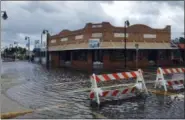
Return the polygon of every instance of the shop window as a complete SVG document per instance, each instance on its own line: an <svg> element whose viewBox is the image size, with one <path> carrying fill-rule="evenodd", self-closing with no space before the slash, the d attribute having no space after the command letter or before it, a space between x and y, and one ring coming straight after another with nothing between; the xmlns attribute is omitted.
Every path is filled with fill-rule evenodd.
<svg viewBox="0 0 185 120"><path fill-rule="evenodd" d="M87 51L73 51L73 58L74 60L87 61Z"/></svg>
<svg viewBox="0 0 185 120"><path fill-rule="evenodd" d="M125 58L124 50L111 50L110 53L110 60L113 61L123 61Z"/></svg>

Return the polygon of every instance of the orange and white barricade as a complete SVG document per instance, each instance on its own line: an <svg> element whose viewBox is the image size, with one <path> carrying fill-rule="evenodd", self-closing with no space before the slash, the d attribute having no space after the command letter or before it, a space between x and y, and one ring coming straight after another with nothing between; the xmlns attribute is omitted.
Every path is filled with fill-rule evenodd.
<svg viewBox="0 0 185 120"><path fill-rule="evenodd" d="M155 86L153 87L158 88L156 87L161 88L161 86L163 86L165 91L168 91L168 87L169 89L170 87L174 90L176 90L183 89L184 87L184 78L185 77L183 77L179 79L178 76L176 79L168 80L164 78L164 75L175 74L177 74L182 73L183 75L184 76L185 70L185 68L173 68L163 69L159 67L157 70L157 75L155 83Z"/></svg>
<svg viewBox="0 0 185 120"><path fill-rule="evenodd" d="M140 92L143 92L148 94L148 91L146 87L144 79L142 73L143 72L139 69L138 71L126 72L117 73L107 74L96 75L94 74L91 76L90 77L92 85L91 88L90 94L90 98L91 100L95 100L98 105L100 105L100 98L105 97L115 97L121 95L130 93L134 93L136 89ZM131 87L126 86L126 87L119 89L113 89L115 90L110 89L111 87L112 86L108 86L108 89L110 90L103 90L103 87L99 87L98 88L97 83L110 81L115 80L120 80L127 79L127 80L131 78L136 78L136 83Z"/></svg>

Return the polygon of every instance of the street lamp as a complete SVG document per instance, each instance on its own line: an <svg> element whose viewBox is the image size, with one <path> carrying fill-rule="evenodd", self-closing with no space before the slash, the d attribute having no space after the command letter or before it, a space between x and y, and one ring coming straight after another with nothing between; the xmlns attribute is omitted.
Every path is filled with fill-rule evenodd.
<svg viewBox="0 0 185 120"><path fill-rule="evenodd" d="M2 15L2 17L4 20L8 19L8 15L7 15L6 11L1 11Z"/></svg>
<svg viewBox="0 0 185 120"><path fill-rule="evenodd" d="M126 36L127 38L126 34L126 30L127 28L130 24L128 20L127 21L126 19L125 24L124 31L125 29L124 33L124 37L125 49L125 67L126 69L126 64L127 54L126 41Z"/></svg>
<svg viewBox="0 0 185 120"><path fill-rule="evenodd" d="M27 44L28 48L28 52L29 60L30 62L30 37L27 37L26 35L25 40L28 40L28 46Z"/></svg>
<svg viewBox="0 0 185 120"><path fill-rule="evenodd" d="M1 80L1 75L2 65L1 52L1 37L0 40L0 78ZM2 16L1 17L5 20L7 20L8 16L6 12L7 11L1 11ZM1 26L0 28L1 30Z"/></svg>
<svg viewBox="0 0 185 120"><path fill-rule="evenodd" d="M135 45L136 49L136 69L138 69L138 56L139 44L136 43Z"/></svg>
<svg viewBox="0 0 185 120"><path fill-rule="evenodd" d="M49 55L48 46L49 40L48 39L49 35L49 31L45 29L44 29L42 33L42 34L46 34L46 68L49 69Z"/></svg>

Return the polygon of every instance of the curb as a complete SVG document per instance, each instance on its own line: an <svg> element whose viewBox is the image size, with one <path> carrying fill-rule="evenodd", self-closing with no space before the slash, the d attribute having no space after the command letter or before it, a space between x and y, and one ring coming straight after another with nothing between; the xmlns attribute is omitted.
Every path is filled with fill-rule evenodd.
<svg viewBox="0 0 185 120"><path fill-rule="evenodd" d="M1 119L9 119L14 118L20 115L24 115L28 113L32 113L33 111L34 110L29 110L29 111L15 112L1 113Z"/></svg>

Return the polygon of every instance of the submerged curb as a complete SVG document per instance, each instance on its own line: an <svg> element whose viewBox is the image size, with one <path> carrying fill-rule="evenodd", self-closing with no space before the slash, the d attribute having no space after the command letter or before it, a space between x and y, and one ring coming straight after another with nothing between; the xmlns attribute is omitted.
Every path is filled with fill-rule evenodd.
<svg viewBox="0 0 185 120"><path fill-rule="evenodd" d="M34 112L32 111L34 110L29 110L29 111L15 112L1 113L1 119L9 119L14 118L20 115L24 115L30 113Z"/></svg>

